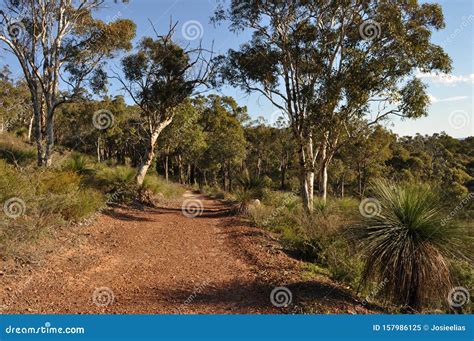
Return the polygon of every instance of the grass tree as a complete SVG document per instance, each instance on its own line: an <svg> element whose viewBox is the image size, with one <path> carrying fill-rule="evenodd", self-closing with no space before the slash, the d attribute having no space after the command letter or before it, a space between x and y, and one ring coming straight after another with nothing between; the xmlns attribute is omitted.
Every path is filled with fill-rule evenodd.
<svg viewBox="0 0 474 341"><path fill-rule="evenodd" d="M355 239L359 241L366 258L362 281L367 284L371 280L381 284L379 294L396 304L407 306L416 310L429 303L444 301L452 285L450 266L450 260L456 257L464 257L469 251L466 247L470 238L461 227L457 226L453 221L446 223L447 213L438 193L427 185L413 184L404 186L391 184L386 181L377 181L372 186L373 194L377 201L368 202L363 222L353 229Z"/></svg>
<svg viewBox="0 0 474 341"><path fill-rule="evenodd" d="M441 47L431 43L431 32L445 27L440 5L434 4L419 4L415 1L355 1L351 0L271 1L232 0L229 10L218 8L214 21L229 20L232 31L249 30L253 33L251 40L241 46L239 50L230 50L224 62L223 78L233 85L239 86L246 91L259 93L288 117L289 123L298 152L301 193L306 211L313 211L313 190L316 170L321 169L323 197L327 194L327 168L346 131L348 123L367 114L371 108L370 103L380 103L380 111L373 123L392 115L404 117L418 117L426 115L426 107L429 101L423 85L415 76L417 71L450 71L450 60Z"/></svg>
<svg viewBox="0 0 474 341"><path fill-rule="evenodd" d="M20 66L31 96L34 118L34 133L38 154L37 161L39 166L52 164L51 156L54 143L54 113L61 104L81 98L87 85L97 92L104 88L106 77L103 68L104 59L113 56L116 51L131 49L131 40L135 34L135 24L129 20L118 20L109 23L93 18L92 12L99 9L104 0L91 1L85 0L76 1L70 0L4 0L0 6L0 25L3 26L0 35L0 39L5 49L13 54ZM66 87L60 91L60 85Z"/></svg>
<svg viewBox="0 0 474 341"><path fill-rule="evenodd" d="M201 86L205 84L212 72L212 52L199 47L195 48L182 47L173 41L176 24L171 26L166 35L156 35L156 39L149 37L143 38L139 44L136 52L123 58L122 63L124 77L116 76L139 109L143 118L147 149L138 168L136 178L138 185L142 184L155 156L157 140L160 134L173 120L179 106ZM209 54L209 58L205 58L205 54Z"/></svg>

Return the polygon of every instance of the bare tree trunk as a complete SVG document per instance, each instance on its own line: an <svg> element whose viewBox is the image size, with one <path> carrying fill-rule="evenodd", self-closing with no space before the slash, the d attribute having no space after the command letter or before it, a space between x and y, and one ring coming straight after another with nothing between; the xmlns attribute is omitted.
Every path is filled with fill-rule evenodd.
<svg viewBox="0 0 474 341"><path fill-rule="evenodd" d="M159 136L163 129L167 127L172 121L172 117L162 122L151 132L148 148L146 154L139 167L137 171L136 180L138 185L141 186L145 178L147 172L152 163L153 159L155 155L155 149L157 140Z"/></svg>
<svg viewBox="0 0 474 341"><path fill-rule="evenodd" d="M197 179L196 172L196 165L194 164L192 164L191 167L190 179L190 183L193 185L195 185L197 182L196 177Z"/></svg>
<svg viewBox="0 0 474 341"><path fill-rule="evenodd" d="M227 175L226 173L225 164L222 164L221 168L222 178L222 183L223 191L226 191L226 186L227 182L226 175Z"/></svg>
<svg viewBox="0 0 474 341"><path fill-rule="evenodd" d="M327 199L327 190L328 184L327 186L328 178L328 165L329 161L328 152L328 139L327 132L324 136L323 142L320 150L321 152L321 166L319 176L319 183L320 195L323 202L325 203Z"/></svg>
<svg viewBox="0 0 474 341"><path fill-rule="evenodd" d="M167 155L166 154L164 163L165 175L165 179L168 183L169 179L169 156Z"/></svg>
<svg viewBox="0 0 474 341"><path fill-rule="evenodd" d="M232 192L232 180L231 165L229 161L227 166L228 182L228 191L231 192Z"/></svg>
<svg viewBox="0 0 474 341"><path fill-rule="evenodd" d="M313 210L313 200L314 172L308 169L307 160L304 149L304 146L301 145L298 152L299 156L300 168L300 182L301 194L305 211L311 213Z"/></svg>
<svg viewBox="0 0 474 341"><path fill-rule="evenodd" d="M48 167L52 166L52 156L54 144L54 128L53 117L52 112L48 112L48 114L46 120L46 143L45 154L44 165Z"/></svg>
<svg viewBox="0 0 474 341"><path fill-rule="evenodd" d="M283 190L285 189L286 169L287 167L285 162L282 162L281 169L281 176L280 185L280 189Z"/></svg>
<svg viewBox="0 0 474 341"><path fill-rule="evenodd" d="M187 166L186 178L187 184L192 184L191 177L191 164L188 163Z"/></svg>
<svg viewBox="0 0 474 341"><path fill-rule="evenodd" d="M344 191L345 181L345 177L343 173L341 183L341 198L344 198Z"/></svg>
<svg viewBox="0 0 474 341"><path fill-rule="evenodd" d="M138 169L136 177L137 184L140 186L142 185L147 172L152 163L155 153L155 145L158 138L160 132L156 131L151 135L150 139L147 152L141 164Z"/></svg>
<svg viewBox="0 0 474 341"><path fill-rule="evenodd" d="M33 127L34 119L34 115L33 115L30 120L28 130L27 140L30 142L31 142L31 139Z"/></svg>
<svg viewBox="0 0 474 341"><path fill-rule="evenodd" d="M321 172L321 182L322 190L321 197L324 203L327 201L328 183L328 167L327 162L323 162Z"/></svg>
<svg viewBox="0 0 474 341"><path fill-rule="evenodd" d="M179 181L181 184L185 184L185 174L184 165L183 163L181 154L178 154L177 157L178 162L179 176Z"/></svg>
<svg viewBox="0 0 474 341"><path fill-rule="evenodd" d="M100 135L97 139L97 151L96 149L97 156L97 160L100 164L101 160L100 145Z"/></svg>
<svg viewBox="0 0 474 341"><path fill-rule="evenodd" d="M37 150L37 165L40 167L44 165L45 155L45 151L44 144L45 146L44 135L45 137L44 130L45 123L44 116L44 108L35 98L34 109L34 120L35 138Z"/></svg>

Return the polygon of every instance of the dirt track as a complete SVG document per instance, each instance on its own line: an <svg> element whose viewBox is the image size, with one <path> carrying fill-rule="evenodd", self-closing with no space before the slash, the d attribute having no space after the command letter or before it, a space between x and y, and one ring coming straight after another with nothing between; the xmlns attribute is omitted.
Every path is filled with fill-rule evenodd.
<svg viewBox="0 0 474 341"><path fill-rule="evenodd" d="M192 313L300 313L302 304L310 301L315 313L365 313L366 309L358 305L347 291L326 279L315 281L302 281L302 263L287 256L281 249L280 245L264 231L244 225L238 218L230 216L227 206L217 201L187 192L185 199L201 201L204 209L201 215L195 218L183 216L179 203L173 207L141 210L121 207L103 214L90 226L77 228L63 236L58 236L40 264L13 272L4 271L1 279L0 300L2 313ZM277 286L287 286L292 294L292 301L288 308L276 308L270 301L270 292Z"/></svg>

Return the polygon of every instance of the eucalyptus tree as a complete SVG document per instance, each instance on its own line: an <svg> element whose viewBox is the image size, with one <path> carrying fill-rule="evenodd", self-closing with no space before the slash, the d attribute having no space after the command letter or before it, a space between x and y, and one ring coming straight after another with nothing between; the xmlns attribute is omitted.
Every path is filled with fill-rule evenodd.
<svg viewBox="0 0 474 341"><path fill-rule="evenodd" d="M9 78L10 72L8 66L4 66L3 70L0 73L0 133L7 131L13 131L19 129L28 131L28 139L31 131L31 106L28 89L24 81L15 81Z"/></svg>
<svg viewBox="0 0 474 341"><path fill-rule="evenodd" d="M61 104L81 98L85 92L85 87L89 86L96 92L105 87L106 77L103 67L104 59L113 56L116 51L131 49L131 40L135 34L135 24L128 20L118 20L109 23L93 18L92 13L100 8L104 1L99 0L3 0L0 6L0 40L3 44L4 49L13 54L18 62L30 92L34 116L35 137L38 154L38 165L50 166L52 150L54 143L54 112ZM64 85L64 89L60 89L60 85Z"/></svg>
<svg viewBox="0 0 474 341"><path fill-rule="evenodd" d="M241 167L246 153L247 143L245 138L244 129L241 123L246 120L246 107L238 107L234 99L226 96L222 97L217 95L210 95L206 98L200 98L201 118L199 123L205 135L205 139L207 147L199 161L199 168L203 171L204 182L207 183L207 174L210 174L212 185L216 185L217 173L219 171L221 175L222 189L232 191L232 181L235 177L234 174L234 167L238 169L235 173L242 171Z"/></svg>
<svg viewBox="0 0 474 341"><path fill-rule="evenodd" d="M187 182L194 184L196 177L197 162L202 156L207 147L205 136L202 128L199 124L201 111L194 105L191 100L186 100L183 104L178 107L173 121L168 128L163 131L158 140L160 146L159 153L160 158L163 162L163 167L165 178L168 181L170 170L170 157L175 156L178 168L179 179L181 183ZM187 173L187 178L184 174Z"/></svg>
<svg viewBox="0 0 474 341"><path fill-rule="evenodd" d="M183 47L172 40L177 24L173 24L166 35L156 35L156 39L149 37L144 37L138 45L136 52L123 58L122 63L124 77L117 76L124 89L139 108L144 122L144 130L146 131L147 149L138 168L136 177L137 183L141 185L156 153L156 144L160 134L173 120L179 106L201 86L206 84L213 70L212 51L205 50L200 46L193 48L187 46Z"/></svg>
<svg viewBox="0 0 474 341"><path fill-rule="evenodd" d="M351 119L364 116L370 111L372 102L376 102L382 110L372 119L375 123L391 115L406 117L417 117L426 115L426 107L429 102L424 85L414 76L417 70L450 72L450 60L441 47L431 43L431 32L445 27L441 7L436 4L420 4L416 1L337 0L307 0L293 1L271 0L262 1L242 0L232 0L228 9L220 7L213 18L215 22L228 20L232 31L249 30L253 34L251 40L240 46L239 50L230 50L223 62L222 75L231 85L239 86L246 91L259 93L269 100L273 105L287 115L298 152L301 193L306 211L312 211L314 182L317 160L327 165L338 145L340 136Z"/></svg>

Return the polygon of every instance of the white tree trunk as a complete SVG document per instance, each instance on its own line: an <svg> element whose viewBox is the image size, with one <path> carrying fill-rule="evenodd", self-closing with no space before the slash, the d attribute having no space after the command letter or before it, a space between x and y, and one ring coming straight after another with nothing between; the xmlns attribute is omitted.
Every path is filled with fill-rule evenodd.
<svg viewBox="0 0 474 341"><path fill-rule="evenodd" d="M324 203L326 203L327 199L328 185L328 167L327 163L323 163L321 173L321 178L322 192L321 197Z"/></svg>
<svg viewBox="0 0 474 341"><path fill-rule="evenodd" d="M172 118L171 118L159 124L157 128L153 131L150 137L148 148L147 152L142 162L137 171L136 180L138 185L140 186L142 185L148 170L152 163L155 153L156 143L161 131L165 128L172 122Z"/></svg>
<svg viewBox="0 0 474 341"><path fill-rule="evenodd" d="M46 122L46 132L47 134L46 143L45 158L44 163L46 167L50 167L52 164L52 156L54 144L54 129L52 113L49 113Z"/></svg>
<svg viewBox="0 0 474 341"><path fill-rule="evenodd" d="M31 141L32 131L33 129L34 115L33 115L30 120L30 121L28 129L28 134L27 138L30 143Z"/></svg>
<svg viewBox="0 0 474 341"><path fill-rule="evenodd" d="M137 183L140 187L142 185L148 170L152 163L155 153L155 145L158 138L160 132L156 131L151 135L147 152L139 168L138 169L136 177Z"/></svg>
<svg viewBox="0 0 474 341"><path fill-rule="evenodd" d="M301 193L303 202L303 206L306 212L310 213L313 211L314 195L314 153L312 143L312 137L308 137L303 145L299 147L300 170L300 181Z"/></svg>
<svg viewBox="0 0 474 341"><path fill-rule="evenodd" d="M96 143L97 149L96 147L97 160L100 164L101 161L101 156L100 143L101 145L100 140L101 142L100 137L100 135L97 139L97 145Z"/></svg>

